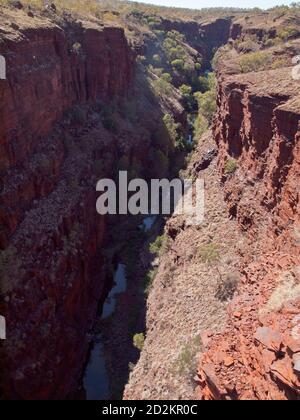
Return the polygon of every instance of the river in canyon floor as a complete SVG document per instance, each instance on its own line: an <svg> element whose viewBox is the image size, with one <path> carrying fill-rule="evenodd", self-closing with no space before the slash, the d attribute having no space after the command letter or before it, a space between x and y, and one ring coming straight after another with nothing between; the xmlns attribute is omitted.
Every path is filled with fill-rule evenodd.
<svg viewBox="0 0 300 420"><path fill-rule="evenodd" d="M109 371L105 354L105 342L104 338L100 332L95 335L83 379L83 386L87 400L108 400L112 398L111 392ZM121 294L125 293L127 288L126 265L119 262L114 272L113 282L113 286L102 307L101 322L109 318L114 314L118 302L118 298ZM152 228L156 220L156 216L147 216L138 227L145 232L149 232Z"/></svg>
<svg viewBox="0 0 300 420"><path fill-rule="evenodd" d="M91 351L89 361L87 365L84 377L83 384L86 394L86 400L104 400L110 398L110 393L109 376L106 365L104 344L100 333L95 338L94 344ZM114 285L104 303L101 319L103 320L111 316L114 312L117 302L117 298L118 294L125 293L127 285L126 272L126 268L124 264L118 264L114 274Z"/></svg>

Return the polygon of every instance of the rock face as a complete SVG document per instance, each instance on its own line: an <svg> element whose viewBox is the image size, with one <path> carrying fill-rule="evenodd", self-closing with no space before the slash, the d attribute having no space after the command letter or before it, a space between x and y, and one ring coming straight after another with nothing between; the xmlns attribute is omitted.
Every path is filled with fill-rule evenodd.
<svg viewBox="0 0 300 420"><path fill-rule="evenodd" d="M86 335L101 297L105 293L104 271L99 252L105 234L105 220L96 213L96 180L94 164L96 159L102 159L107 174L111 173L118 150L114 136L102 128L89 104L104 104L125 94L129 88L133 75L133 58L122 29L115 27L103 27L96 23L75 22L67 20L60 26L47 19L31 18L21 11L13 12L5 9L0 21L0 25L6 35L1 35L1 51L7 62L7 80L0 80L1 103L0 108L0 161L1 183L0 209L1 285L1 314L6 316L8 336L1 350L1 381L4 397L11 399L62 399L73 390L85 360L88 343ZM86 122L78 124L84 113ZM13 29L10 24L13 19L15 23ZM71 108L71 114L63 114Z"/></svg>
<svg viewBox="0 0 300 420"><path fill-rule="evenodd" d="M165 19L162 22L161 28L165 31L170 31L175 30L185 34L188 44L201 54L204 60L204 66L210 68L210 62L213 57L213 51L227 43L230 36L232 21L230 18L217 18L203 22L193 22L173 21Z"/></svg>
<svg viewBox="0 0 300 420"><path fill-rule="evenodd" d="M217 336L213 336L208 340L199 367L199 397L205 399L298 399L300 394L299 361L300 337L299 333L300 323L300 243L299 239L300 225L299 188L300 162L300 131L299 82L292 79L291 68L235 76L219 75L218 110L214 124L214 133L219 149L219 169L223 176L224 192L230 214L235 218L240 228L248 235L255 257L247 255L242 272L243 277L239 292L228 307L229 319L227 328ZM236 170L224 175L229 160L236 162Z"/></svg>
<svg viewBox="0 0 300 420"><path fill-rule="evenodd" d="M122 29L105 27L90 24L68 23L66 28L62 28L45 19L41 21L40 26L34 19L34 26L30 21L27 26L25 16L19 31L14 31L1 42L1 52L6 58L8 73L8 80L1 83L1 129L0 170L4 170L23 161L38 142L41 136L48 134L55 121L62 117L63 112L75 104L80 103L94 102L98 99L106 101L121 94L128 88L133 72L132 56Z"/></svg>

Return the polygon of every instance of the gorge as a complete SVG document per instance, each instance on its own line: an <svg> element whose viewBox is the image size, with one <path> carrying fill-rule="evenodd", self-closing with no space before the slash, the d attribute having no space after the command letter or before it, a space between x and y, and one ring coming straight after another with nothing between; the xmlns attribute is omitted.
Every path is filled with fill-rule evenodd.
<svg viewBox="0 0 300 420"><path fill-rule="evenodd" d="M0 340L1 398L11 400L116 399L299 399L300 305L300 215L299 200L300 152L300 109L299 80L293 77L294 58L300 54L300 8L280 8L268 11L216 10L201 12L168 10L123 2L89 2L73 4L67 1L31 6L30 1L8 2L0 0L0 53L6 60L6 79L0 80L0 283L1 287L0 312L7 322L7 340ZM189 226L183 214L149 219L143 216L99 215L96 210L98 180L104 178L117 179L119 171L128 171L129 179L185 178L205 180L205 222L198 226ZM133 340L137 334L142 344L134 347ZM194 140L192 145L187 141L192 131Z"/></svg>

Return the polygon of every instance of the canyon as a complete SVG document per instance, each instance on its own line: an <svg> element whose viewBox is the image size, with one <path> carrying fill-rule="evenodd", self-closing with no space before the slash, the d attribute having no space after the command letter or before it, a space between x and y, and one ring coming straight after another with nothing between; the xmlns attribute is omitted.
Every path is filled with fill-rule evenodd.
<svg viewBox="0 0 300 420"><path fill-rule="evenodd" d="M154 17L143 9L124 15L117 11L105 11L99 16L58 9L54 4L39 10L17 2L14 6L0 5L0 54L6 58L7 80L0 80L0 271L1 289L0 312L7 322L7 339L0 341L1 399L83 399L82 379L97 328L105 334L111 380L117 388L116 395L125 399L299 399L300 307L300 216L299 197L300 157L300 82L293 77L294 57L300 54L300 32L293 31L273 44L285 27L299 27L299 13L237 12L188 18L155 17L155 30L148 22ZM144 236L137 233L142 219L100 216L96 210L98 179L116 178L119 170L128 170L131 177L160 178L177 174L194 180L205 179L205 222L198 226L189 226L183 214L157 220ZM210 128L200 135L193 149L172 142L172 134L166 132L166 115L173 117L184 139L190 133L189 110L180 87L211 71L211 59L218 58L215 63L217 102ZM121 256L128 266L128 290L119 297L114 315L108 323L97 321L113 283L113 268ZM172 69L173 82L166 86L155 66L155 54L164 57L166 41L165 33L187 52L185 58L193 70L180 69L178 59ZM268 67L242 72L241 62L254 44L263 51L270 51ZM166 242L156 257L149 253L149 246L161 233ZM133 348L132 335L143 331L146 339L140 352ZM156 271L146 296L139 288L149 270ZM161 58L160 66L167 68L166 58Z"/></svg>

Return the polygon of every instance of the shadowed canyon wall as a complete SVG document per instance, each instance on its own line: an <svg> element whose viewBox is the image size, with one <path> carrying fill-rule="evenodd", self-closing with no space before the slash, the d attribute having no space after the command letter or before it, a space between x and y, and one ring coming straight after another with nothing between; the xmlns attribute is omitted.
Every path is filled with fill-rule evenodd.
<svg viewBox="0 0 300 420"><path fill-rule="evenodd" d="M3 252L1 262L1 311L6 317L8 335L1 358L1 378L7 398L64 398L76 385L88 347L86 332L90 328L97 305L106 287L99 250L103 242L105 227L105 220L96 213L96 177L93 161L104 158L108 174L112 172L113 163L117 157L117 145L112 135L93 119L87 106L100 102L104 104L125 95L133 79L134 57L126 41L123 29L83 23L67 22L65 27L60 27L45 19L40 21L21 16L18 24L1 43L1 50L7 61L7 79L0 82L1 95L0 114L1 136L0 142L1 178L0 218L1 222L0 243ZM80 112L87 112L87 123L80 123ZM64 112L73 109L63 120Z"/></svg>

